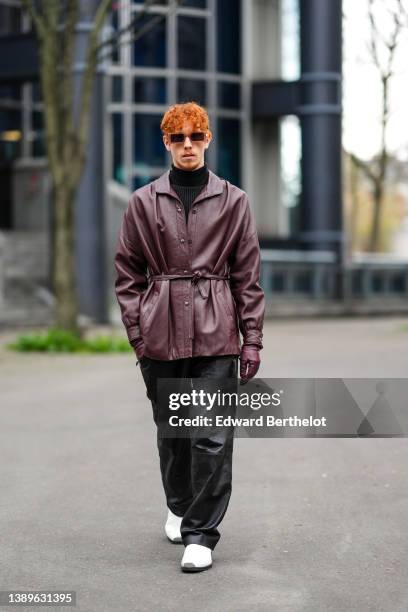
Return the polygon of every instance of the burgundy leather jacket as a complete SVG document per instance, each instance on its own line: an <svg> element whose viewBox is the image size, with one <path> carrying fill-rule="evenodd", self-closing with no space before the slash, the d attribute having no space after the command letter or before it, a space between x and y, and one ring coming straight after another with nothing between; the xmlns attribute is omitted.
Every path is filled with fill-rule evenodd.
<svg viewBox="0 0 408 612"><path fill-rule="evenodd" d="M245 192L209 171L208 183L193 202L186 225L184 207L170 184L168 171L157 179L132 194L121 225L115 261L117 275L115 288L123 320L130 342L142 336L144 343L144 355L153 359L168 360L197 356L240 355L240 329L244 343L262 347L262 334L265 306L264 293L259 284L260 262L259 244L253 215Z"/></svg>

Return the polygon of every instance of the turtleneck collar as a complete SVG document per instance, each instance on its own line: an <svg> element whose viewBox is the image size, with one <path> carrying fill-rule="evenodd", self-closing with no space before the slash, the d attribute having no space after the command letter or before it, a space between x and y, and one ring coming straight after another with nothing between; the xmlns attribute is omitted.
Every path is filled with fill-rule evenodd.
<svg viewBox="0 0 408 612"><path fill-rule="evenodd" d="M191 171L178 168L172 164L169 177L171 183L176 185L185 186L200 186L206 184L208 180L209 173L208 168L206 162L202 167Z"/></svg>

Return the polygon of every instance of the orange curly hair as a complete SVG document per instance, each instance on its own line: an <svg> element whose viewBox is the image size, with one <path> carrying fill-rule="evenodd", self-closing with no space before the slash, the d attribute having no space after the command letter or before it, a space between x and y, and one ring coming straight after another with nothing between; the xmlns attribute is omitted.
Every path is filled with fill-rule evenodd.
<svg viewBox="0 0 408 612"><path fill-rule="evenodd" d="M176 132L181 130L185 121L191 121L193 124L193 129L201 130L205 132L209 131L209 119L207 111L201 106L193 101L182 103L173 105L167 110L162 119L160 126L163 134Z"/></svg>

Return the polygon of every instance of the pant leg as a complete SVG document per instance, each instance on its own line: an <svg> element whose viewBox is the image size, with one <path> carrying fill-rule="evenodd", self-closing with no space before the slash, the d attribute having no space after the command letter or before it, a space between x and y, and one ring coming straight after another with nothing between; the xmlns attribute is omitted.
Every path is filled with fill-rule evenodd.
<svg viewBox="0 0 408 612"><path fill-rule="evenodd" d="M191 457L190 440L186 438L171 438L162 436L160 426L160 406L157 400L157 389L156 384L158 378L183 378L188 376L189 358L170 361L164 361L143 357L140 361L141 372L146 386L147 396L151 401L154 421L157 427L157 444L159 455L161 476L167 504L171 511L178 516L183 516L186 510L191 504L192 500L191 475Z"/></svg>
<svg viewBox="0 0 408 612"><path fill-rule="evenodd" d="M185 512L181 526L181 533L184 545L195 543L214 549L221 536L217 528L226 513L232 490L232 460L234 433L233 427L210 427L200 429L199 434L192 432L191 439L191 473L193 501ZM233 355L217 357L201 357L193 358L190 371L192 378L203 378L234 379L232 386L222 386L222 390L236 391L236 383L238 372L238 357ZM217 411L214 407L213 413Z"/></svg>

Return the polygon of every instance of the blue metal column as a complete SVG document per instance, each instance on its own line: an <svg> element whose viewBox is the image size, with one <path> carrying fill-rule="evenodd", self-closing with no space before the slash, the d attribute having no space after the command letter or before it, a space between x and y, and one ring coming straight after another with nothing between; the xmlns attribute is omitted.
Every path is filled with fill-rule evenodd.
<svg viewBox="0 0 408 612"><path fill-rule="evenodd" d="M299 111L302 133L302 188L300 218L300 239L305 249L336 251L338 264L343 261L343 241L341 154L341 73L342 67L341 0L300 0L301 44L301 69Z"/></svg>

